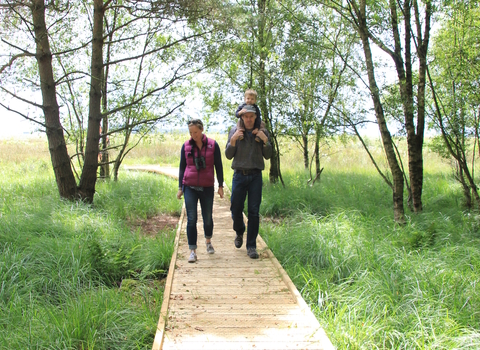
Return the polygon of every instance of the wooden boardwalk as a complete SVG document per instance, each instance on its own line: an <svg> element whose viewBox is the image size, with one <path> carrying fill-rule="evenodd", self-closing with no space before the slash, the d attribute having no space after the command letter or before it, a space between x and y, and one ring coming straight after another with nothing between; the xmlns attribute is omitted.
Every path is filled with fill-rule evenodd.
<svg viewBox="0 0 480 350"><path fill-rule="evenodd" d="M164 292L164 299L153 346L153 350L186 349L270 349L274 350L289 349L334 349L326 334L286 273L259 235L257 242L257 249L260 255L259 259L251 259L247 256L245 244L238 250L234 245L235 235L229 210L230 204L227 198L222 199L215 193L213 214L214 228L212 243L215 249L215 254L207 254L203 234L203 225L199 207L197 263L187 263L189 252L186 234L186 217L184 207L178 225L174 252L171 262ZM178 178L178 169L174 168L146 167L128 168L157 172Z"/></svg>

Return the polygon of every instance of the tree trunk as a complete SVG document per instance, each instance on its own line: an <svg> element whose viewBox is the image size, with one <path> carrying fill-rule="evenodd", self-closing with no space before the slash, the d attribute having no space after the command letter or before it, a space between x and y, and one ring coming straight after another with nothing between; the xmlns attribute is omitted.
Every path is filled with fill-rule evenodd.
<svg viewBox="0 0 480 350"><path fill-rule="evenodd" d="M108 131L108 116L104 116L102 123L102 130L101 147L102 151L100 152L101 156L99 158L101 163L100 168L100 178L110 178L110 174L109 155L108 151L106 151L109 145L109 136L105 135ZM106 102L104 102L104 110L106 110Z"/></svg>
<svg viewBox="0 0 480 350"><path fill-rule="evenodd" d="M464 192L465 204L466 208L471 209L473 204L472 201L472 192L470 187L465 180L465 177L463 172L463 168L457 162L456 171L456 177L462 186L463 194Z"/></svg>
<svg viewBox="0 0 480 350"><path fill-rule="evenodd" d="M425 126L425 94L427 79L426 80L427 64L427 56L430 32L430 20L433 10L432 3L429 1L425 3L425 30L423 40L419 34L417 51L417 55L419 60L419 71L417 95L417 130L415 138L412 142L416 146L414 151L411 155L411 159L409 165L414 211L419 213L423 208L422 200L423 184L423 150ZM421 28L418 17L415 15L417 28L417 32L421 34ZM414 0L415 11L418 11L417 1Z"/></svg>
<svg viewBox="0 0 480 350"><path fill-rule="evenodd" d="M85 161L80 181L79 190L81 198L87 202L92 203L95 192L95 188L97 176L99 145L99 136L100 124L102 116L101 111L101 104L103 77L103 31L104 9L102 0L94 0L94 13L93 22L92 45L91 75L88 125L85 157Z"/></svg>
<svg viewBox="0 0 480 350"><path fill-rule="evenodd" d="M463 168L463 173L467 179L471 189L473 197L474 197L477 204L477 207L480 208L480 196L478 190L478 188L470 171L469 170L465 157L459 157L458 161L459 167Z"/></svg>
<svg viewBox="0 0 480 350"><path fill-rule="evenodd" d="M315 163L316 175L320 174L321 173L320 162L320 142L321 136L320 132L320 128L317 124L316 130L315 137L316 135L315 142L315 151L314 149L315 157Z"/></svg>
<svg viewBox="0 0 480 350"><path fill-rule="evenodd" d="M369 85L374 107L375 113L385 152L390 169L392 173L393 181L393 196L394 218L395 222L405 224L404 202L403 197L404 185L403 174L397 160L391 136L387 126L378 88L375 78L373 60L368 35L368 31L365 14L366 6L365 0L361 0L360 7L357 13L358 22L357 27L362 43L367 69Z"/></svg>
<svg viewBox="0 0 480 350"><path fill-rule="evenodd" d="M104 71L102 89L102 112L104 113L102 121L102 132L101 145L102 150L104 150L109 147L110 143L108 134L109 126L109 117L106 113L108 110L108 84L109 70L111 57L111 53L114 34L114 30L109 30L108 25L106 29L110 32L107 45ZM100 160L101 161L100 172L100 177L105 178L110 178L110 172L109 151L102 151ZM115 10L112 22L112 29L116 26L118 12L119 11Z"/></svg>
<svg viewBox="0 0 480 350"><path fill-rule="evenodd" d="M109 143L109 139L108 132L109 128L108 121L108 115L104 115L102 119L102 123L100 131L101 136L100 145L101 143L99 160L101 164L100 165L100 178L110 178L110 173L109 154L107 150ZM108 69L108 65L105 69L104 77L104 81L102 85L102 109L105 113L108 109L108 101L107 96L108 88L107 83ZM110 36L110 41L112 41L112 36Z"/></svg>
<svg viewBox="0 0 480 350"><path fill-rule="evenodd" d="M309 167L309 163L308 144L308 134L303 134L302 137L303 145L303 149L304 165L305 169L308 169Z"/></svg>
<svg viewBox="0 0 480 350"><path fill-rule="evenodd" d="M45 19L45 5L43 0L34 0L31 5L32 17L35 31L36 53L36 58L38 65L42 98L42 106L45 118L46 132L51 159L54 172L59 193L62 198L73 199L77 196L77 188L66 145L62 126L60 120L60 115L58 103L56 97L56 87L53 74L52 61L52 54L50 48L47 29Z"/></svg>
<svg viewBox="0 0 480 350"><path fill-rule="evenodd" d="M272 127L271 122L266 122L269 120L269 116L267 102L266 73L266 67L267 53L265 39L265 22L266 0L258 0L259 19L258 28L259 58L259 80L260 94L259 103L263 118L265 119L266 126L270 126L269 130L272 131ZM280 168L279 153L275 142L272 142L272 155L270 161L270 169L269 178L271 183L277 183L280 175ZM271 131L272 136L273 138L273 133Z"/></svg>
<svg viewBox="0 0 480 350"><path fill-rule="evenodd" d="M414 212L417 212L418 207L422 208L421 199L421 191L423 180L423 175L417 176L419 171L423 174L423 165L422 152L417 150L418 144L415 129L415 125L414 121L415 117L413 91L413 81L411 43L411 15L410 4L406 4L404 11L405 32L405 49L404 47L405 63L402 58L402 51L399 36L395 34L395 53L396 59L394 60L399 80L401 98L402 102L407 139L407 145L409 168L410 185L412 194L411 198ZM391 0L393 30L398 33L396 10L396 1Z"/></svg>
<svg viewBox="0 0 480 350"><path fill-rule="evenodd" d="M413 205L413 209L415 213L421 212L423 208L422 200L423 182L423 138L419 135L412 135L408 136L410 133L407 132L407 136L409 159L409 174L412 198Z"/></svg>
<svg viewBox="0 0 480 350"><path fill-rule="evenodd" d="M412 56L411 47L412 39L411 35L412 31L411 20L412 22L411 10L413 2L415 11L419 11L416 1L406 1L403 7L403 12L405 27L404 31L405 39L405 47L402 51L398 26L397 5L396 1L390 0L390 6L392 21L392 28L395 44L394 56L393 56L399 81L407 137L409 164L409 174L413 206L413 210L417 213L422 211L423 171L423 151L425 120L425 93L427 60L426 60L429 38L430 27L431 5L426 4L425 21L425 38L421 37L421 26L416 17L415 21L417 29L417 54L419 61L419 70L417 96L417 124L415 128L415 115L412 62ZM404 51L405 61L401 58Z"/></svg>
<svg viewBox="0 0 480 350"><path fill-rule="evenodd" d="M125 133L124 140L120 147L116 158L114 163L113 170L114 181L118 181L118 176L119 168L125 156L126 152L127 146L129 142L131 134L131 130L126 128Z"/></svg>

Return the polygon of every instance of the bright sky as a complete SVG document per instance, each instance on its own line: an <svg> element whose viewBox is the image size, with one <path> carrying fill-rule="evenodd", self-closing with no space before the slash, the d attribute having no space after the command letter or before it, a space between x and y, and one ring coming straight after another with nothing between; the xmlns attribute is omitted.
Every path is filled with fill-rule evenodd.
<svg viewBox="0 0 480 350"><path fill-rule="evenodd" d="M33 134L38 136L38 132L35 132L39 127L32 122L26 120L22 117L14 113L4 110L0 113L0 139L16 138L29 136ZM366 129L361 130L361 134L372 136L379 136L378 126L376 124L370 123ZM218 128L212 128L212 131L216 131ZM198 118L201 118L201 116L194 116ZM223 130L225 128L218 127Z"/></svg>
<svg viewBox="0 0 480 350"><path fill-rule="evenodd" d="M22 117L14 113L7 111L0 107L0 126L1 124L0 133L0 138L10 138L29 135L34 131L36 127L33 123L26 120Z"/></svg>

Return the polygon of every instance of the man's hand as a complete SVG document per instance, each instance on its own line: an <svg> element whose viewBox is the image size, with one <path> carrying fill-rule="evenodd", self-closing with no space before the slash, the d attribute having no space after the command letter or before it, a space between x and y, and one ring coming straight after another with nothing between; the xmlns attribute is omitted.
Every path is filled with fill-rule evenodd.
<svg viewBox="0 0 480 350"><path fill-rule="evenodd" d="M236 141L238 140L240 136L244 136L244 129L238 128L237 129L233 135L232 136L230 140L230 144L231 146L235 146L236 145Z"/></svg>
<svg viewBox="0 0 480 350"><path fill-rule="evenodd" d="M183 194L183 193L182 189L179 189L177 193L177 199L181 199L181 198Z"/></svg>
<svg viewBox="0 0 480 350"><path fill-rule="evenodd" d="M224 192L223 187L219 187L218 189L218 193L221 199L222 198L223 200L224 196Z"/></svg>
<svg viewBox="0 0 480 350"><path fill-rule="evenodd" d="M258 137L262 140L265 145L268 141L268 138L263 131L259 131L256 135Z"/></svg>

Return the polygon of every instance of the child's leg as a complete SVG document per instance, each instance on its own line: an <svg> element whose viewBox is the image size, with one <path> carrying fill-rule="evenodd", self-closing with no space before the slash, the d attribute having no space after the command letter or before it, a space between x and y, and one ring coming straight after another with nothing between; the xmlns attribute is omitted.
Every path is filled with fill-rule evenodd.
<svg viewBox="0 0 480 350"><path fill-rule="evenodd" d="M266 131L265 124L261 119L259 124L257 134L259 130L260 131L261 131L265 133L266 136ZM257 136L256 135L255 140L258 142L262 142L262 140Z"/></svg>
<svg viewBox="0 0 480 350"><path fill-rule="evenodd" d="M256 116L258 117L256 119L255 117L254 128L254 129L258 129L260 130L261 128L262 122L264 126L264 124L261 118L261 117Z"/></svg>
<svg viewBox="0 0 480 350"><path fill-rule="evenodd" d="M259 127L259 130L265 133L266 129L265 124L262 120Z"/></svg>

